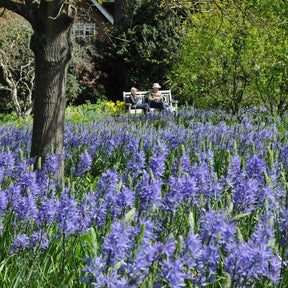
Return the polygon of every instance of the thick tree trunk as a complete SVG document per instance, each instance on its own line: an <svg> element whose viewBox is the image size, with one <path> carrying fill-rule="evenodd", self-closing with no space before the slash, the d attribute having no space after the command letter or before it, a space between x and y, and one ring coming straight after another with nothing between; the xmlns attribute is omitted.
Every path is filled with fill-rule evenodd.
<svg viewBox="0 0 288 288"><path fill-rule="evenodd" d="M71 23L63 23L63 25L51 21L48 25L45 30L34 30L34 34L31 40L31 48L35 55L35 84L33 97L34 101L34 117L31 152L31 157L38 159L40 156L43 162L49 153L53 153L57 155L63 150L64 140L64 128L66 97L66 87L67 65L71 57L72 47L70 36ZM60 161L61 165L59 171L58 176L62 179L64 175L64 168L63 161Z"/></svg>

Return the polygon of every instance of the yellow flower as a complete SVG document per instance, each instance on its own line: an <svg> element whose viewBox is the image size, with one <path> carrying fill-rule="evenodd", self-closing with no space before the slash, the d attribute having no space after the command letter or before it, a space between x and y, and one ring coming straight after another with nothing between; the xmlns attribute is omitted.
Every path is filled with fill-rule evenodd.
<svg viewBox="0 0 288 288"><path fill-rule="evenodd" d="M120 106L123 106L121 107L125 106L125 102L121 101L123 102L120 102Z"/></svg>
<svg viewBox="0 0 288 288"><path fill-rule="evenodd" d="M113 102L106 102L105 105L109 108L113 108L115 105L115 103Z"/></svg>
<svg viewBox="0 0 288 288"><path fill-rule="evenodd" d="M111 109L114 111L112 112L116 112L116 108Z"/></svg>

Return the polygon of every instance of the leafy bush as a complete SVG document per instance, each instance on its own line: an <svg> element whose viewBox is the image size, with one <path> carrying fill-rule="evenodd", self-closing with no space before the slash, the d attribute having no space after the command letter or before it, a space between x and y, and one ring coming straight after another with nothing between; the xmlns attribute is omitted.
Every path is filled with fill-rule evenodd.
<svg viewBox="0 0 288 288"><path fill-rule="evenodd" d="M168 77L168 84L179 96L179 100L183 103L187 102L201 108L215 107L221 107L236 114L240 107L252 107L256 105L266 106L271 112L275 111L282 115L287 110L287 55L286 26L278 19L287 6L269 1L258 2L244 1L238 4L224 1L216 7L215 5L199 6L197 11L191 16L192 24L187 30L187 34L182 45L182 56L174 65ZM208 9L212 13L205 13ZM271 3L270 7L267 2Z"/></svg>
<svg viewBox="0 0 288 288"><path fill-rule="evenodd" d="M252 106L256 103L251 98L251 86L254 64L254 47L255 29L247 19L246 12L242 12L232 4L226 13L229 13L229 17L221 17L213 9L211 13L196 13L192 15L192 25L189 29L183 45L182 59L175 64L171 72L169 77L172 89L177 90L181 97L182 102L194 103L198 107L221 107L236 114L242 105L248 105ZM237 19L237 24L233 23L232 19Z"/></svg>

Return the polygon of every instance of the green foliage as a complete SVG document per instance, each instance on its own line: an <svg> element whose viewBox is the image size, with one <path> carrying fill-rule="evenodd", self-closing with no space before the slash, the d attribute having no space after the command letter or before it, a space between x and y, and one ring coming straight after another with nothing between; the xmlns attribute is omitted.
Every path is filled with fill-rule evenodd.
<svg viewBox="0 0 288 288"><path fill-rule="evenodd" d="M102 67L108 73L109 77L106 84L107 91L112 100L116 100L118 95L134 86L142 90L147 90L151 88L151 84L155 82L163 83L169 70L172 68L173 62L177 57L181 40L183 22L187 15L174 10L164 1L135 0L131 1L126 1L122 17L118 24L112 29L106 42L97 44L101 49L100 53L102 56Z"/></svg>
<svg viewBox="0 0 288 288"><path fill-rule="evenodd" d="M288 96L288 72L287 68L288 60L288 44L287 40L288 26L285 19L282 17L284 12L287 16L288 7L282 3L268 1L264 1L262 5L268 2L270 4L269 13L265 13L265 25L266 33L262 33L260 43L257 48L258 48L254 56L257 63L254 70L255 76L255 85L259 94L261 101L271 113L277 112L281 117L288 108L287 104Z"/></svg>
<svg viewBox="0 0 288 288"><path fill-rule="evenodd" d="M0 47L1 51L4 51L6 55L10 57L9 60L10 65L14 68L18 68L25 63L29 62L33 56L32 52L29 48L29 44L32 33L32 29L28 22L19 16L18 15L6 12L3 17L4 17L0 23L0 27L1 31L0 36ZM0 53L0 60L5 61L4 57L2 53Z"/></svg>
<svg viewBox="0 0 288 288"><path fill-rule="evenodd" d="M288 82L287 73L287 26L282 14L284 10L287 15L288 6L268 1L244 1L239 4L223 1L216 6L214 5L200 7L191 17L192 24L187 30L187 34L182 45L182 56L174 65L173 70L169 73L168 82L172 89L177 92L182 103L186 101L199 107L220 107L235 113L243 106L265 105L272 113L275 109L281 116L287 109ZM208 10L210 13L203 12Z"/></svg>
<svg viewBox="0 0 288 288"><path fill-rule="evenodd" d="M88 101L84 104L76 106L71 106L71 105L67 107L65 112L66 116L65 118L67 122L68 121L75 123L89 123L93 121L97 118L102 118L105 114L105 103L107 103L107 101L106 97L99 95L98 94L95 105Z"/></svg>
<svg viewBox="0 0 288 288"><path fill-rule="evenodd" d="M75 74L71 73L72 72L68 70L70 73L67 74L66 94L66 96L67 104L74 103L81 91L82 91L81 86Z"/></svg>
<svg viewBox="0 0 288 288"><path fill-rule="evenodd" d="M0 113L11 113L13 110L13 104L11 100L10 93L10 91L6 90L0 90ZM2 79L2 74L0 71L0 79ZM1 80L0 80L1 82L3 81Z"/></svg>
<svg viewBox="0 0 288 288"><path fill-rule="evenodd" d="M27 124L28 123L32 124L33 120L33 117L30 115L26 120L22 118L18 118L15 112L14 112L10 114L1 114L0 112L0 123L5 124L7 124L12 122L18 127L20 127Z"/></svg>
<svg viewBox="0 0 288 288"><path fill-rule="evenodd" d="M255 29L247 18L247 11L243 12L231 4L228 9L229 17L224 17L218 10L212 9L212 13L194 13L192 16L192 26L187 29L187 35L183 45L182 59L174 65L173 70L169 75L169 81L174 91L178 88L182 102L187 101L201 107L210 106L221 107L236 113L242 103L251 104L250 89L252 68L255 65L253 55L255 33ZM230 19L236 19L237 25Z"/></svg>
<svg viewBox="0 0 288 288"><path fill-rule="evenodd" d="M67 76L66 97L68 105L79 105L84 104L86 101L90 101L96 104L97 100L96 90L100 93L104 90L100 87L96 87L95 82L95 75L93 57L95 56L95 49L91 43L90 39L86 40L82 40L81 43L74 42L73 49L73 56L69 64Z"/></svg>
<svg viewBox="0 0 288 288"><path fill-rule="evenodd" d="M0 112L5 113L10 112L14 109L14 104L11 100L11 92L7 90L8 86L4 76L4 70L3 66L8 67L4 69L9 71L10 75L9 78L13 80L17 88L18 96L18 100L21 107L24 107L26 102L28 87L32 87L30 83L34 73L32 64L33 54L29 48L29 44L32 33L32 29L28 22L15 14L7 12L2 16L0 24L0 63L3 65L0 65Z"/></svg>

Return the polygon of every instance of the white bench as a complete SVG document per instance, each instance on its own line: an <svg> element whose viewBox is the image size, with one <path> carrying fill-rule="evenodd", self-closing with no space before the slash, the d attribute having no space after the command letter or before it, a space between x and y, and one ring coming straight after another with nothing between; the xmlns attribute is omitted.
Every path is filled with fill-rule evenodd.
<svg viewBox="0 0 288 288"><path fill-rule="evenodd" d="M171 90L159 90L161 93L163 97L164 103L168 104L171 108L172 113L173 112L177 112L177 107L178 101L172 100ZM143 109L136 109L132 108L132 104L131 103L127 103L127 99L130 98L131 92L124 92L123 90L123 100L125 104L125 110L131 114L143 113ZM139 96L141 96L143 104L148 102L147 96L150 91L137 91L136 95ZM160 111L160 109L158 108L150 108L150 109L152 112L156 111Z"/></svg>

